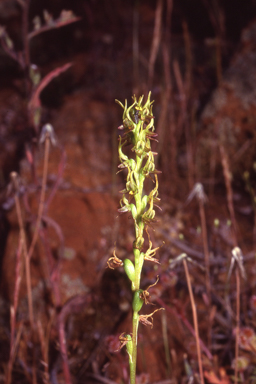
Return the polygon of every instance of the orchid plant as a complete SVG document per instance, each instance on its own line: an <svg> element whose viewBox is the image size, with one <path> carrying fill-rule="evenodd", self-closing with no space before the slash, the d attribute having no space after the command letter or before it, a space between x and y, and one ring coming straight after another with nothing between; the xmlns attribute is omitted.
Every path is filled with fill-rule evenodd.
<svg viewBox="0 0 256 384"><path fill-rule="evenodd" d="M157 283L158 279L155 283L144 290L140 289L141 279L141 274L144 262L146 260L159 264L159 261L155 258L156 252L159 248L153 248L149 233L148 228L155 220L155 208L160 200L158 196L158 173L160 173L155 167L154 158L157 153L151 150L151 140L156 140L157 135L154 131L154 117L152 111L151 93L150 92L144 105L142 96L137 100L134 95L132 105L128 107L126 99L124 106L120 101L115 100L123 109L123 123L118 129L124 133L120 135L118 148L120 163L118 167L121 170L127 169L126 186L121 192L122 194L119 211L121 213L130 212L134 222L135 239L133 243L133 251L134 259L127 258L123 261L118 258L114 252L113 256L108 261L109 268L113 268L123 266L126 273L131 282L131 288L133 292L133 298L132 307L133 311L132 332L127 334L123 333L120 336L120 348L125 345L129 356L130 374L130 380L131 384L136 384L136 370L138 327L140 322L146 325L153 325L153 314L160 309L156 309L153 313L146 315L139 314L144 303L146 304L150 303L148 290ZM144 190L144 185L147 178L151 180L154 184L151 190L147 195ZM148 249L144 251L145 232L147 233L148 241ZM130 157L124 153L124 147L130 145Z"/></svg>

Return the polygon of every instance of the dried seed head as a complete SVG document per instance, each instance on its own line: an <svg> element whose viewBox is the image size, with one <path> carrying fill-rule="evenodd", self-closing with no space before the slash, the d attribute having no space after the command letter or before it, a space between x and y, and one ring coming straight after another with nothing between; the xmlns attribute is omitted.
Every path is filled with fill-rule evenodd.
<svg viewBox="0 0 256 384"><path fill-rule="evenodd" d="M153 317L154 313L155 313L161 310L165 310L164 308L160 308L158 309L157 309L153 312L151 314L145 315L141 315L139 316L139 320L142 324L146 325L150 325L152 329L153 325Z"/></svg>
<svg viewBox="0 0 256 384"><path fill-rule="evenodd" d="M39 69L37 65L33 64L32 63L29 69L29 76L32 82L34 87L36 87L39 83L41 79L41 77Z"/></svg>
<svg viewBox="0 0 256 384"><path fill-rule="evenodd" d="M14 171L10 173L10 182L7 187L7 196L10 196L12 194L16 194L20 192L21 182L21 180L17 172Z"/></svg>
<svg viewBox="0 0 256 384"><path fill-rule="evenodd" d="M202 203L206 203L208 199L204 191L203 185L200 183L196 183L194 186L187 199L187 203L191 202L191 200L195 197L196 197L198 201Z"/></svg>
<svg viewBox="0 0 256 384"><path fill-rule="evenodd" d="M55 135L53 126L52 125L48 123L43 126L42 129L39 141L40 144L44 143L47 138L49 138L51 142L51 143L54 147L57 143L57 140Z"/></svg>
<svg viewBox="0 0 256 384"><path fill-rule="evenodd" d="M150 294L149 294L148 290L153 287L157 284L159 280L159 276L157 276L157 281L156 279L155 283L151 284L147 289L141 292L140 297L145 303L146 304L148 304L155 305L149 301Z"/></svg>
<svg viewBox="0 0 256 384"><path fill-rule="evenodd" d="M126 344L132 341L132 338L130 334L125 334L125 332L123 332L119 337L120 346L119 347L117 351L119 351L123 346L128 345Z"/></svg>
<svg viewBox="0 0 256 384"><path fill-rule="evenodd" d="M242 277L246 280L246 274L243 263L243 255L241 250L239 247L235 247L232 251L232 255L230 267L228 274L228 280L230 279L232 271L236 263L238 267Z"/></svg>
<svg viewBox="0 0 256 384"><path fill-rule="evenodd" d="M108 266L110 269L114 269L122 266L123 264L122 260L121 260L116 256L115 251L114 249L113 253L113 257L110 257L107 262Z"/></svg>

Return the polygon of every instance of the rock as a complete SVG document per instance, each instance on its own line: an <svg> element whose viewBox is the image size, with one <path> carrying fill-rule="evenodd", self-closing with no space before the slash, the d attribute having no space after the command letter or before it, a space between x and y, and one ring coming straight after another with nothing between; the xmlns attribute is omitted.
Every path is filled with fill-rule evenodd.
<svg viewBox="0 0 256 384"><path fill-rule="evenodd" d="M211 160L211 156L215 156L218 164L219 159L218 148L220 141L224 146L231 161L233 171L240 173L251 167L254 160L254 156L256 148L256 133L255 135L256 118L256 20L242 31L240 48L233 58L229 67L223 76L222 82L214 92L210 101L206 106L201 117L201 125L204 129L201 136L197 155L197 158L200 163L202 172L209 175L209 163Z"/></svg>
<svg viewBox="0 0 256 384"><path fill-rule="evenodd" d="M97 279L105 268L109 250L113 246L111 234L118 204L111 194L112 186L112 163L110 126L112 113L106 105L97 101L88 101L82 92L68 97L63 106L56 114L51 123L54 127L58 140L65 149L67 158L63 176L60 186L51 203L44 224L47 228L47 242L54 257L53 262L56 268L59 259L59 285L61 296L61 305L74 295L88 292L96 283ZM47 247L39 240L31 260L32 287L34 304L38 311L42 311L44 306L45 292L49 287L51 274L53 269L47 258ZM15 206L8 215L11 227L4 256L2 275L4 279L1 284L5 293L5 298L13 302L13 297L15 278L16 252L18 245L19 231ZM37 214L40 189L37 193L30 175L30 168L26 159L22 161L20 175L23 180L28 192L28 201L34 215ZM46 201L51 190L51 186L56 179L61 155L59 148L51 148L49 161L48 184L46 196ZM36 166L38 179L40 185L42 176L44 149L43 144L36 156ZM26 296L25 274L23 274L21 293L20 311L26 310L27 303ZM23 217L30 220L31 216L23 208ZM64 237L64 248L61 248L60 236ZM28 237L34 232L32 227L27 233Z"/></svg>

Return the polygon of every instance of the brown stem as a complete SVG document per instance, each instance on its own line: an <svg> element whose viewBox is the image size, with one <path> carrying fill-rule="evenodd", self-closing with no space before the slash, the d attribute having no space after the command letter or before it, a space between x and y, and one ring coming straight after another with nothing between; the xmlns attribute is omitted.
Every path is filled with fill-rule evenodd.
<svg viewBox="0 0 256 384"><path fill-rule="evenodd" d="M167 315L166 317L166 311L162 311L161 313L162 329L162 334L164 345L165 354L167 377L171 377L172 370L170 352L170 348L168 338Z"/></svg>
<svg viewBox="0 0 256 384"><path fill-rule="evenodd" d="M210 272L210 257L208 244L207 235L206 219L205 215L204 204L200 199L199 203L199 207L201 223L202 232L203 244L205 260L206 272L206 286L209 303L209 307L210 306L211 298L211 291Z"/></svg>
<svg viewBox="0 0 256 384"><path fill-rule="evenodd" d="M139 0L136 0L135 3L133 11L133 80L134 84L133 85L134 91L138 91L139 75L139 8Z"/></svg>
<svg viewBox="0 0 256 384"><path fill-rule="evenodd" d="M50 383L49 368L48 349L48 344L47 335L44 335L44 333L41 321L37 320L37 325L39 337L41 347L41 351L43 360L44 370L44 376L43 380L44 384L48 384Z"/></svg>
<svg viewBox="0 0 256 384"><path fill-rule="evenodd" d="M162 18L163 0L158 0L156 9L155 14L155 22L153 36L150 54L149 63L149 69L148 73L149 83L149 89L151 89L153 80L154 71L154 67L158 52L160 44L161 36Z"/></svg>
<svg viewBox="0 0 256 384"><path fill-rule="evenodd" d="M200 200L199 201L199 207L201 223L203 242L205 260L206 276L205 274L206 282L206 287L208 299L208 307L210 310L211 306L211 291L210 270L210 257L208 244L207 235L206 219L205 217L204 202ZM211 322L212 324L210 311L209 310L208 337L208 348L211 344Z"/></svg>
<svg viewBox="0 0 256 384"><path fill-rule="evenodd" d="M222 143L220 143L220 149L221 159L223 170L227 194L227 199L229 212L233 228L234 234L234 238L235 246L237 246L237 232L238 234L237 226L234 209L233 200L233 194L231 182L231 174L227 156L224 147Z"/></svg>
<svg viewBox="0 0 256 384"><path fill-rule="evenodd" d="M30 66L30 57L29 44L28 33L29 35L28 18L29 8L30 0L25 0L24 2L22 18L22 33L23 37L24 53L25 69L28 70Z"/></svg>
<svg viewBox="0 0 256 384"><path fill-rule="evenodd" d="M46 134L45 145L44 161L43 172L42 183L41 192L38 211L37 220L36 222L34 234L32 240L29 250L28 256L30 260L33 253L34 249L38 236L42 218L44 207L45 195L46 189L46 185L48 170L49 151L50 149L50 137Z"/></svg>
<svg viewBox="0 0 256 384"><path fill-rule="evenodd" d="M236 313L236 332L235 351L235 384L237 384L238 380L238 367L239 347L239 342L240 322L240 277L238 268L236 268Z"/></svg>
<svg viewBox="0 0 256 384"><path fill-rule="evenodd" d="M25 262L26 282L27 286L28 302L29 312L29 316L31 327L35 326L34 325L33 304L32 297L31 282L30 261L28 254L26 241L26 237L23 223L21 209L19 199L17 194L16 192L14 199L15 199L15 203L18 220L22 245L23 253Z"/></svg>
<svg viewBox="0 0 256 384"><path fill-rule="evenodd" d="M182 321L189 331L193 336L194 337L196 337L195 332L192 326L186 318L182 315L175 309L171 308L165 304L163 300L161 299L156 299L157 303L159 303L159 305L163 307L173 316L173 315L179 318L178 319ZM206 346L201 339L199 339L200 345L202 349L210 361L211 359L212 361L213 357L212 354Z"/></svg>
<svg viewBox="0 0 256 384"><path fill-rule="evenodd" d="M16 353L20 340L23 328L23 324L22 323L19 327L16 338L11 351L10 352L10 358L8 362L7 369L6 379L5 384L11 384L12 374L12 369Z"/></svg>
<svg viewBox="0 0 256 384"><path fill-rule="evenodd" d="M17 251L16 266L15 278L14 297L13 306L11 306L10 311L10 326L11 330L10 335L10 354L8 363L7 368L7 375L6 384L10 384L11 382L13 362L14 362L16 349L15 337L16 321L16 316L18 304L18 299L20 287L22 262L21 257L23 249L22 248L22 242L20 238L18 249Z"/></svg>
<svg viewBox="0 0 256 384"><path fill-rule="evenodd" d="M191 136L190 129L188 121L188 96L186 93L186 85L182 76L182 75L179 63L177 60L174 60L173 65L173 69L176 82L179 94L180 104L180 112L178 118L176 132L179 132L179 138L184 131L186 139L187 159L188 179L189 189L192 189L194 184L193 155L191 140Z"/></svg>
<svg viewBox="0 0 256 384"><path fill-rule="evenodd" d="M62 358L63 366L63 370L66 384L72 384L70 372L68 362L68 356L66 344L65 330L64 323L64 319L61 313L60 314L58 317L58 328L59 336L60 350Z"/></svg>
<svg viewBox="0 0 256 384"><path fill-rule="evenodd" d="M26 95L29 100L31 89L31 83L29 73L30 68L31 64L30 59L30 51L28 35L29 35L29 12L30 0L25 0L23 1L22 18L22 27L23 49L23 56L22 54L23 60L23 68L25 76L25 85Z"/></svg>
<svg viewBox="0 0 256 384"><path fill-rule="evenodd" d="M192 289L189 273L186 259L183 259L183 263L185 271L188 288L191 302L193 317L196 339L196 344L198 359L199 370L200 376L201 384L204 384L204 378L203 371L201 354L200 343L199 332L198 327L198 323L196 307Z"/></svg>

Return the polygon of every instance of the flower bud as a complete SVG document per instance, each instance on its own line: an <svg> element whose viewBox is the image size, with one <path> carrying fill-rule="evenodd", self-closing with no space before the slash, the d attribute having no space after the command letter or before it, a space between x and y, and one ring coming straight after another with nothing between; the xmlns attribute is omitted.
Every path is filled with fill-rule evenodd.
<svg viewBox="0 0 256 384"><path fill-rule="evenodd" d="M132 360L132 356L133 348L132 338L131 335L127 334L125 336L127 340L126 347L127 352L129 356L129 360Z"/></svg>
<svg viewBox="0 0 256 384"><path fill-rule="evenodd" d="M134 282L135 276L135 269L134 265L130 259L125 259L123 262L124 269L129 279L133 282Z"/></svg>
<svg viewBox="0 0 256 384"><path fill-rule="evenodd" d="M132 307L134 312L139 312L142 307L142 306L144 303L143 297L142 299L141 297L143 293L143 290L141 289L136 291L135 291L133 299Z"/></svg>
<svg viewBox="0 0 256 384"><path fill-rule="evenodd" d="M144 243L144 238L141 236L139 236L134 243L134 248L141 249Z"/></svg>
<svg viewBox="0 0 256 384"><path fill-rule="evenodd" d="M148 196L146 195L144 195L141 202L141 210L143 213L147 205L148 201Z"/></svg>
<svg viewBox="0 0 256 384"><path fill-rule="evenodd" d="M137 218L137 210L135 205L134 204L130 204L131 211L133 219L136 220Z"/></svg>

